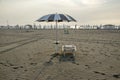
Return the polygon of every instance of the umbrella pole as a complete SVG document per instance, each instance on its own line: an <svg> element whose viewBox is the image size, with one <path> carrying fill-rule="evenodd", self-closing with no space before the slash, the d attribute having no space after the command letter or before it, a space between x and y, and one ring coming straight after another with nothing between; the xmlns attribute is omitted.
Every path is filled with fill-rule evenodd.
<svg viewBox="0 0 120 80"><path fill-rule="evenodd" d="M56 21L56 44L55 42L56 46L55 49L55 53L58 53L58 43L59 45L58 40L58 30L57 19Z"/></svg>

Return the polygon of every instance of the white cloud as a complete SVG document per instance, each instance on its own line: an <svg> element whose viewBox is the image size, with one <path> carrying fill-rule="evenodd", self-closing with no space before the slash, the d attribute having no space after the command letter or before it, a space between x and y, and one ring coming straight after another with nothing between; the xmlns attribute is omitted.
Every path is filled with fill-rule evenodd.
<svg viewBox="0 0 120 80"><path fill-rule="evenodd" d="M82 3L88 5L101 4L106 2L106 0L81 0Z"/></svg>
<svg viewBox="0 0 120 80"><path fill-rule="evenodd" d="M107 0L71 0L77 4L79 4L87 6L91 6L92 4L92 6L102 4L107 2Z"/></svg>

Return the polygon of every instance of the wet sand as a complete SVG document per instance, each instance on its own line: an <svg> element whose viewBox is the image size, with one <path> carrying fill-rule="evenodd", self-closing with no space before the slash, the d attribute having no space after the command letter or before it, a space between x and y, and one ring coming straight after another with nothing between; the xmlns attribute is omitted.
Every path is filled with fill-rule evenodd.
<svg viewBox="0 0 120 80"><path fill-rule="evenodd" d="M0 80L119 80L120 78L120 30L73 30L69 30L69 34L64 34L64 30L59 30L59 37L58 37L60 42L59 47L59 54L55 54L55 43L54 45L55 37L55 30L0 30ZM61 46L67 44L72 44L76 45L77 49L76 55L74 58L72 55L68 55L64 57L61 53Z"/></svg>

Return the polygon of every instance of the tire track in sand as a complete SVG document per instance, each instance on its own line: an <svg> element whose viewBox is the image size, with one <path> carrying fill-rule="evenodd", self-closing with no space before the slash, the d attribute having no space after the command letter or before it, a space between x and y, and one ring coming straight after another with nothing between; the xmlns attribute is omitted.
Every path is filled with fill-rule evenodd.
<svg viewBox="0 0 120 80"><path fill-rule="evenodd" d="M0 51L0 54L3 54L4 53L12 50L25 45L30 43L38 41L39 39L43 39L41 38L39 38L35 39L31 39L33 40L29 39L23 40L25 41L13 47ZM17 43L19 43L18 41ZM14 44L16 44L15 42ZM20 42L21 42L21 41L20 40Z"/></svg>

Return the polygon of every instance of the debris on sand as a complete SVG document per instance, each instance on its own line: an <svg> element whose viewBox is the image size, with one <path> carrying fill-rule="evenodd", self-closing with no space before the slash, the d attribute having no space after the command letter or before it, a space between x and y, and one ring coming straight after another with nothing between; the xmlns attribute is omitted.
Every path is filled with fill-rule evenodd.
<svg viewBox="0 0 120 80"><path fill-rule="evenodd" d="M13 69L18 69L20 67L16 66L12 66Z"/></svg>
<svg viewBox="0 0 120 80"><path fill-rule="evenodd" d="M47 66L53 65L53 62L52 61L48 61L46 62L42 65Z"/></svg>
<svg viewBox="0 0 120 80"><path fill-rule="evenodd" d="M10 66L14 69L25 68L23 66Z"/></svg>
<svg viewBox="0 0 120 80"><path fill-rule="evenodd" d="M116 78L120 78L120 74L114 74L113 77Z"/></svg>
<svg viewBox="0 0 120 80"><path fill-rule="evenodd" d="M88 68L90 68L90 66L88 65L84 65Z"/></svg>
<svg viewBox="0 0 120 80"><path fill-rule="evenodd" d="M106 74L101 72L95 71L93 72L95 73L103 75L107 75Z"/></svg>
<svg viewBox="0 0 120 80"><path fill-rule="evenodd" d="M38 64L36 63L32 63L34 62L31 63L29 64L34 66Z"/></svg>
<svg viewBox="0 0 120 80"><path fill-rule="evenodd" d="M0 62L0 64L4 66L8 67L10 66L2 62Z"/></svg>

